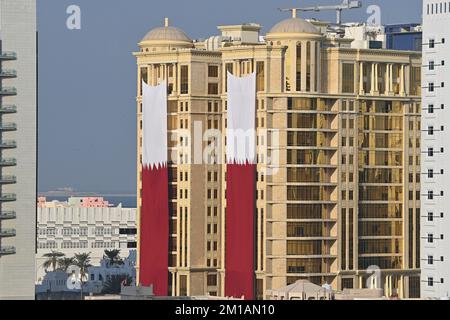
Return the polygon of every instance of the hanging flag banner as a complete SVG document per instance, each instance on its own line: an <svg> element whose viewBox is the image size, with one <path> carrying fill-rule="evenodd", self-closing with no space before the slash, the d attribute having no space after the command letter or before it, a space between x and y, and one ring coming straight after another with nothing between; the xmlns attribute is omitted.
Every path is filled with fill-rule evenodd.
<svg viewBox="0 0 450 320"><path fill-rule="evenodd" d="M225 268L225 295L229 297L244 298L248 300L254 299L255 269L254 257L255 253L255 224L254 220L256 203L255 194L256 184L255 180L256 174L256 128L255 124L256 110L256 73L240 78L228 73L227 82L228 94L227 117L227 180L226 201Z"/></svg>
<svg viewBox="0 0 450 320"><path fill-rule="evenodd" d="M142 203L140 215L140 230L139 283L144 286L152 286L155 296L168 296L168 288L169 214L167 151L167 85L164 81L157 86L152 87L142 82L142 146Z"/></svg>

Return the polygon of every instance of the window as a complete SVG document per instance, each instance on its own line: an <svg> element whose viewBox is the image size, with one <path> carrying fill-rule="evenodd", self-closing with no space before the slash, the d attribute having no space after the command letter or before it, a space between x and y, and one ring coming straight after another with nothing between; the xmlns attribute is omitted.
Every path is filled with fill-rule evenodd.
<svg viewBox="0 0 450 320"><path fill-rule="evenodd" d="M434 39L430 39L429 42L429 48L431 49L435 48L435 40Z"/></svg>
<svg viewBox="0 0 450 320"><path fill-rule="evenodd" d="M119 234L122 235L136 235L137 233L137 229L135 228L120 228L119 230Z"/></svg>
<svg viewBox="0 0 450 320"><path fill-rule="evenodd" d="M428 234L428 243L434 243L434 238L433 234Z"/></svg>
<svg viewBox="0 0 450 320"><path fill-rule="evenodd" d="M430 71L434 70L435 69L435 65L434 61L429 61L429 66L428 66Z"/></svg>
<svg viewBox="0 0 450 320"><path fill-rule="evenodd" d="M434 149L432 148L428 148L428 155L429 157L433 157L434 155Z"/></svg>
<svg viewBox="0 0 450 320"><path fill-rule="evenodd" d="M187 66L181 66L180 69L180 83L181 81L180 88L180 93L183 94L188 94L189 90L189 67Z"/></svg>
<svg viewBox="0 0 450 320"><path fill-rule="evenodd" d="M210 286L217 286L217 275L213 274L207 276L207 285Z"/></svg>
<svg viewBox="0 0 450 320"><path fill-rule="evenodd" d="M434 220L434 216L433 212L429 212L428 215L428 220L429 222L433 222Z"/></svg>
<svg viewBox="0 0 450 320"><path fill-rule="evenodd" d="M428 265L433 265L434 263L434 257L432 256L428 256Z"/></svg>
<svg viewBox="0 0 450 320"><path fill-rule="evenodd" d="M429 126L428 129L428 135L434 135L434 127L433 126Z"/></svg>
<svg viewBox="0 0 450 320"><path fill-rule="evenodd" d="M428 281L426 282L428 282L428 286L431 287L433 287L434 283L434 281L432 277L428 277Z"/></svg>
<svg viewBox="0 0 450 320"><path fill-rule="evenodd" d="M434 170L433 169L429 169L428 172L428 178L432 179L434 176Z"/></svg>
<svg viewBox="0 0 450 320"><path fill-rule="evenodd" d="M256 91L259 92L265 91L265 67L264 62L257 62L256 65Z"/></svg>
<svg viewBox="0 0 450 320"><path fill-rule="evenodd" d="M428 104L428 112L429 114L433 114L434 112L434 105L430 104L429 106Z"/></svg>
<svg viewBox="0 0 450 320"><path fill-rule="evenodd" d="M434 92L434 83L429 83L428 87L428 91L430 92Z"/></svg>
<svg viewBox="0 0 450 320"><path fill-rule="evenodd" d="M433 200L434 198L434 196L433 191L428 191L428 200Z"/></svg>
<svg viewBox="0 0 450 320"><path fill-rule="evenodd" d="M345 62L342 66L342 75L343 73L342 80L342 92L345 93L354 93L355 76L354 71L354 64L346 63Z"/></svg>
<svg viewBox="0 0 450 320"><path fill-rule="evenodd" d="M208 94L211 95L218 95L219 91L218 87L218 83L209 83L208 86Z"/></svg>
<svg viewBox="0 0 450 320"><path fill-rule="evenodd" d="M137 242L128 242L127 244L127 248L137 248Z"/></svg>
<svg viewBox="0 0 450 320"><path fill-rule="evenodd" d="M208 77L213 78L217 78L219 75L219 67L215 65L212 65L208 66Z"/></svg>

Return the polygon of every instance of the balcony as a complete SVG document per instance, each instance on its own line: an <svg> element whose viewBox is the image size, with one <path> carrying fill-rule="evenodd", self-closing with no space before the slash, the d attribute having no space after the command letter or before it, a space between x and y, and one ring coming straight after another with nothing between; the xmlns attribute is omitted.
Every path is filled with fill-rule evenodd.
<svg viewBox="0 0 450 320"><path fill-rule="evenodd" d="M0 107L0 114L7 114L16 113L17 111L17 107L14 105L5 105Z"/></svg>
<svg viewBox="0 0 450 320"><path fill-rule="evenodd" d="M10 96L17 95L17 89L13 87L4 87L0 89L0 95L5 96Z"/></svg>
<svg viewBox="0 0 450 320"><path fill-rule="evenodd" d="M3 194L1 195L0 196L0 202L9 202L16 201L17 199L15 194Z"/></svg>
<svg viewBox="0 0 450 320"><path fill-rule="evenodd" d="M7 61L16 60L17 58L17 54L14 52L2 51L4 52L0 52L0 60Z"/></svg>
<svg viewBox="0 0 450 320"><path fill-rule="evenodd" d="M0 149L13 149L17 147L17 145L15 141L11 140L7 140L5 141L1 141L0 144Z"/></svg>
<svg viewBox="0 0 450 320"><path fill-rule="evenodd" d="M16 177L14 176L0 176L0 185L11 184L15 184L17 181Z"/></svg>
<svg viewBox="0 0 450 320"><path fill-rule="evenodd" d="M16 218L16 213L13 211L2 211L4 212L0 212L0 220L11 220Z"/></svg>
<svg viewBox="0 0 450 320"><path fill-rule="evenodd" d="M8 69L2 69L4 70L0 70L0 78L15 78L17 77L17 73L16 70Z"/></svg>
<svg viewBox="0 0 450 320"><path fill-rule="evenodd" d="M17 164L17 160L13 158L8 158L4 159L0 159L0 167L7 167L16 166Z"/></svg>
<svg viewBox="0 0 450 320"><path fill-rule="evenodd" d="M0 256L8 255L12 255L16 253L16 251L15 247L10 246L6 246L4 247L0 247Z"/></svg>
<svg viewBox="0 0 450 320"><path fill-rule="evenodd" d="M1 230L0 231L0 238L15 237L16 235L16 230L14 229L3 229Z"/></svg>
<svg viewBox="0 0 450 320"><path fill-rule="evenodd" d="M16 131L17 129L17 125L14 123L0 123L0 131L6 132L7 131Z"/></svg>

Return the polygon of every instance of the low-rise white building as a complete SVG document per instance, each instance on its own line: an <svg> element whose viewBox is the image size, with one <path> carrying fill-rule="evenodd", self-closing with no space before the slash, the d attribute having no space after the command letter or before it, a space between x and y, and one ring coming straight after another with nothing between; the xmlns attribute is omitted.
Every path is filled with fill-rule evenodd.
<svg viewBox="0 0 450 320"><path fill-rule="evenodd" d="M127 258L124 259L122 264L112 265L108 259L101 260L100 266L93 266L88 268L88 275L89 279L85 286L85 290L90 293L95 294L101 294L105 286L110 279L115 276L123 276L125 281L125 276L131 277L132 281L131 283L126 283L127 286L131 286L136 285L136 264L137 254L136 250L132 250Z"/></svg>
<svg viewBox="0 0 450 320"><path fill-rule="evenodd" d="M80 200L72 198L67 202L47 202L42 198L38 203L37 231L36 282L41 282L46 272L42 266L47 259L42 256L52 251L63 252L67 258L79 253L91 253L91 264L99 266L105 250L119 249L122 257L128 256L131 250L136 249L137 228L136 223L136 208L111 207L107 202L97 201L93 201L93 197ZM91 206L94 202L95 207Z"/></svg>
<svg viewBox="0 0 450 320"><path fill-rule="evenodd" d="M352 48L363 49L386 49L386 38L385 27L380 25L376 26L358 23L351 23L344 25L345 34L344 38L353 39L351 46Z"/></svg>
<svg viewBox="0 0 450 320"><path fill-rule="evenodd" d="M83 297L101 295L105 298L112 298L107 295L103 295L103 290L108 287L108 282L116 276L124 279L120 286L135 286L136 282L136 262L137 254L136 250L131 250L129 256L122 260L121 264L111 264L110 260L106 258L100 261L100 266L92 266L88 268L88 272L84 281L83 288ZM81 290L79 277L79 273L74 273L77 267L71 266L67 272L63 271L52 271L45 274L41 282L36 285L36 296L38 300L76 300L81 299Z"/></svg>

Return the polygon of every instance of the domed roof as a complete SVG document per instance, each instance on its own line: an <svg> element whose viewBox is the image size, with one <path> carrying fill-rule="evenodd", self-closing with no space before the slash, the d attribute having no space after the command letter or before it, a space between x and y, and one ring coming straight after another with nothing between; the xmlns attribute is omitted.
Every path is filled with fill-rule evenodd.
<svg viewBox="0 0 450 320"><path fill-rule="evenodd" d="M146 36L141 40L144 41L167 41L167 40L171 41L192 42L192 40L187 36L185 32L180 29L175 27L169 26L168 27L167 22L165 27L159 27L152 30L148 32Z"/></svg>
<svg viewBox="0 0 450 320"><path fill-rule="evenodd" d="M290 18L277 23L268 33L312 33L319 34L320 32L313 24L305 20L298 18Z"/></svg>

